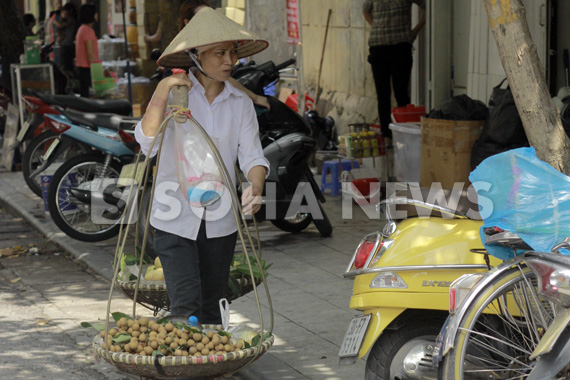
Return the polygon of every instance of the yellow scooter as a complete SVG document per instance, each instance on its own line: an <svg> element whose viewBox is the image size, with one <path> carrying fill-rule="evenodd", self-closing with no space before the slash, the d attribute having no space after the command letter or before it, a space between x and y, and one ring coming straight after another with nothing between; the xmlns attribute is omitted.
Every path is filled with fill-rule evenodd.
<svg viewBox="0 0 570 380"><path fill-rule="evenodd" d="M365 236L359 244L344 275L347 279L355 279L349 308L362 311L362 315L356 316L350 322L339 352L340 365L353 364L368 353L365 379L372 380L437 379L437 370L431 367L431 356L436 338L448 314L449 300L448 292L450 284L463 274L488 271L493 266L498 265L501 261L486 256L478 233L482 223L479 219L478 208L475 192L456 194L457 205L453 205L453 193L443 189L443 195L449 199L448 208L426 202L430 189L410 188L404 196L388 198L379 204L386 214L386 224L382 230Z"/></svg>

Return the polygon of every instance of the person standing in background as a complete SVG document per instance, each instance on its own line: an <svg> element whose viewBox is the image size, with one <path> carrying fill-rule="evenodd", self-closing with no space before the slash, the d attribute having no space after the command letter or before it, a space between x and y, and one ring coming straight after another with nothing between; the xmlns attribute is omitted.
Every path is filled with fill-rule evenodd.
<svg viewBox="0 0 570 380"><path fill-rule="evenodd" d="M62 2L61 0L57 0L52 2L53 10L50 14L47 21L46 25L45 44L48 45L56 42L57 36L56 31L56 27L54 23L55 21L59 20L61 12ZM54 62L58 63L53 50L49 55L49 59Z"/></svg>
<svg viewBox="0 0 570 380"><path fill-rule="evenodd" d="M372 27L369 42L369 52L368 61L371 65L377 94L379 119L382 133L386 138L390 139L387 145L391 145L392 131L388 128L391 121L391 95L393 87L396 100L399 108L410 103L410 96L408 90L413 61L412 54L412 44L425 23L425 0L365 0L363 7L363 16ZM411 21L411 11L413 2L422 9L422 14L417 25L412 30Z"/></svg>
<svg viewBox="0 0 570 380"><path fill-rule="evenodd" d="M90 64L100 62L98 54L98 42L97 37L93 28L94 23L98 20L98 15L94 4L89 3L81 5L79 12L79 21L81 24L75 37L76 63L80 85L80 95L83 97L89 97L89 90L91 83L91 75Z"/></svg>
<svg viewBox="0 0 570 380"><path fill-rule="evenodd" d="M65 70L73 71L73 63L75 56L75 47L74 42L77 29L77 11L73 3L66 3L61 10L61 16L59 20L54 21L54 24L57 28L57 32L58 36L57 43L59 46L59 62Z"/></svg>
<svg viewBox="0 0 570 380"><path fill-rule="evenodd" d="M23 21L26 28L26 37L35 35L33 31L33 29L37 23L36 19L34 15L30 13L28 13L23 16Z"/></svg>

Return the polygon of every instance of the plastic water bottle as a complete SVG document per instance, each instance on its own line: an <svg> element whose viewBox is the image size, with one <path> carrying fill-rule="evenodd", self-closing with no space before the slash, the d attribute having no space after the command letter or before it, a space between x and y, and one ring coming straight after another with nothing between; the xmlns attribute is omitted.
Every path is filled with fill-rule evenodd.
<svg viewBox="0 0 570 380"><path fill-rule="evenodd" d="M191 327L199 330L202 331L203 329L202 325L198 322L198 318L195 316L190 316L188 319L188 323L190 326Z"/></svg>

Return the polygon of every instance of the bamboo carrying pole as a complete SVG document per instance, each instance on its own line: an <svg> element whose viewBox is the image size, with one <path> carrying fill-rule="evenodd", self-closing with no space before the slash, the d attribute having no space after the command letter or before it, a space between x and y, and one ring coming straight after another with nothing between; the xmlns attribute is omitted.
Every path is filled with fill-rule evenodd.
<svg viewBox="0 0 570 380"><path fill-rule="evenodd" d="M332 12L332 9L329 9L327 19L323 44L319 68L317 80L316 92L315 107L318 103L321 91L320 90L320 81L324 56L326 45L327 38L330 21L331 16Z"/></svg>

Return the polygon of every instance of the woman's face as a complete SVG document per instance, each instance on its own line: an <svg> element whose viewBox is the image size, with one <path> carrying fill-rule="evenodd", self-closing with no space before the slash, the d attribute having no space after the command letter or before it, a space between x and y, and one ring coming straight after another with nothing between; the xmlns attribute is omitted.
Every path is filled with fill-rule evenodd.
<svg viewBox="0 0 570 380"><path fill-rule="evenodd" d="M234 42L225 42L217 45L199 54L198 57L203 69L211 78L221 82L229 79L233 67L237 60L237 44Z"/></svg>

